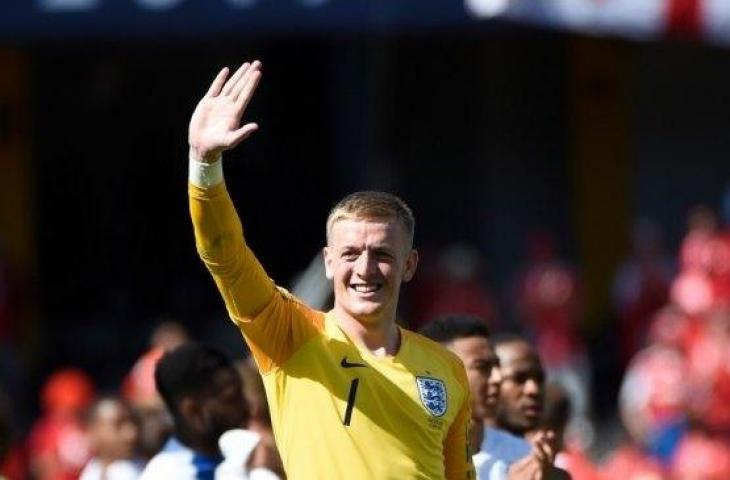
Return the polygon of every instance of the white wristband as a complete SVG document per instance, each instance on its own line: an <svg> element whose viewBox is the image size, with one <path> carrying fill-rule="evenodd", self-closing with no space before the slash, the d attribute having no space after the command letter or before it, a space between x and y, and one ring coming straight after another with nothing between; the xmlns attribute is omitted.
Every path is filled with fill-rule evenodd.
<svg viewBox="0 0 730 480"><path fill-rule="evenodd" d="M191 184L201 188L207 188L215 186L223 182L224 178L223 173L221 157L219 156L213 163L205 163L197 161L191 158L189 160L189 174L188 179Z"/></svg>

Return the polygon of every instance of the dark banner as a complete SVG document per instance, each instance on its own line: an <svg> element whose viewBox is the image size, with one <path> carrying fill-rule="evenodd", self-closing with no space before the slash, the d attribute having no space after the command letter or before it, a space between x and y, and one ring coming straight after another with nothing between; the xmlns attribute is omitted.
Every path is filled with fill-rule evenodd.
<svg viewBox="0 0 730 480"><path fill-rule="evenodd" d="M7 42L22 41L29 39L82 38L89 36L118 37L152 36L159 37L194 36L202 33L244 35L337 32L350 33L440 27L459 27L476 21L466 12L463 2L435 0L177 0L3 0L0 18L0 39Z"/></svg>

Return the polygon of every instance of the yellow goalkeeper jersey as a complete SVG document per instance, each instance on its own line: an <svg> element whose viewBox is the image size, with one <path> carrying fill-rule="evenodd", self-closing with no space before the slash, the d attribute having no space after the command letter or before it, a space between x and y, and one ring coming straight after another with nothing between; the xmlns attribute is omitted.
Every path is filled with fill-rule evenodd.
<svg viewBox="0 0 730 480"><path fill-rule="evenodd" d="M242 226L223 183L205 190L190 184L190 206L198 251L220 290L231 318L242 332L263 377L275 436L288 478L320 480L336 479L471 479L475 477L468 444L470 415L469 390L463 365L457 357L436 343L408 330L401 329L401 345L395 357L379 358L352 342L340 328L332 312L325 313L311 309L286 291L275 286L244 241Z"/></svg>

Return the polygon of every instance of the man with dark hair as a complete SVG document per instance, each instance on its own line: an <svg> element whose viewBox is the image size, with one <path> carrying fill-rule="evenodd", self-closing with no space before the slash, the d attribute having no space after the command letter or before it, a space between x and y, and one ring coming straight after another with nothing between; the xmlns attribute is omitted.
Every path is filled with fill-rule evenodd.
<svg viewBox="0 0 730 480"><path fill-rule="evenodd" d="M482 437L482 424L486 418L490 418L494 415L499 395L499 386L501 381L499 362L489 341L490 335L489 330L483 321L476 317L465 315L450 315L427 323L419 332L423 335L441 344L458 356L464 364L466 371L471 393L472 437L476 439L476 443L472 442L472 451L477 451Z"/></svg>
<svg viewBox="0 0 730 480"><path fill-rule="evenodd" d="M243 428L248 416L247 405L243 393L241 378L232 363L225 354L214 348L192 343L188 343L166 352L160 360L155 371L155 382L158 390L173 419L174 436L160 453L151 459L140 478L144 480L153 480L167 478L184 480L221 479L221 470L229 468L221 452L220 440L224 433ZM250 454L258 444L258 437L249 431L244 443L239 448ZM240 471L239 479L247 478L245 461L236 466ZM248 474L254 476L253 471Z"/></svg>
<svg viewBox="0 0 730 480"><path fill-rule="evenodd" d="M245 63L229 77L228 68L221 71L195 109L189 127L189 197L197 250L214 278L233 322L242 331L263 378L276 439L288 475L306 479L369 478L470 479L475 474L468 454L469 388L462 363L446 349L396 325L395 318L401 285L414 276L419 256L413 246L414 219L409 207L396 196L381 192L358 192L343 199L331 211L326 224L327 244L323 251L326 277L333 282L334 308L326 313L310 308L289 293L275 285L244 240L243 229L224 183L221 155L258 130L257 124L240 122L261 76L261 62ZM275 212L272 221L279 221L283 213ZM297 232L291 232L290 242L296 240Z"/></svg>
<svg viewBox="0 0 730 480"><path fill-rule="evenodd" d="M500 362L503 379L501 387L500 404L496 419L496 425L501 428L521 437L525 437L528 433L539 429L544 406L545 386L545 374L540 357L532 345L519 336L510 335L495 338L495 350Z"/></svg>
<svg viewBox="0 0 730 480"><path fill-rule="evenodd" d="M525 440L493 427L499 399L502 376L499 360L492 346L489 330L482 319L469 315L453 314L435 320L425 325L420 331L424 336L440 343L457 355L465 365L472 395L472 423L473 427L472 444L478 452L473 456L479 480L526 480L536 478L557 479L566 478L565 472L552 466L554 451L548 435L536 436L533 446Z"/></svg>

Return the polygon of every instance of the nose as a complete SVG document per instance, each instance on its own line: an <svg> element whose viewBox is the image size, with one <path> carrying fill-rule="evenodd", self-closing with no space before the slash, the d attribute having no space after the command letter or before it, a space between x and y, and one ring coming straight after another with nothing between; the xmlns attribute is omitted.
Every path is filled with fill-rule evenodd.
<svg viewBox="0 0 730 480"><path fill-rule="evenodd" d="M543 385L534 378L530 378L525 382L524 391L526 395L535 396L539 396L542 386Z"/></svg>
<svg viewBox="0 0 730 480"><path fill-rule="evenodd" d="M489 382L492 384L501 384L502 380L502 374L500 368L497 366L493 366L491 369L489 378Z"/></svg>
<svg viewBox="0 0 730 480"><path fill-rule="evenodd" d="M139 434L139 427L133 423L128 423L123 426L122 430L121 435L126 441L134 443L138 440Z"/></svg>
<svg viewBox="0 0 730 480"><path fill-rule="evenodd" d="M358 259L355 266L355 273L359 276L365 278L371 275L376 271L376 267L377 263L373 254L366 250L361 253Z"/></svg>

